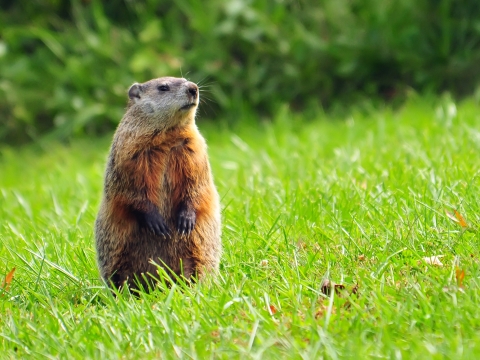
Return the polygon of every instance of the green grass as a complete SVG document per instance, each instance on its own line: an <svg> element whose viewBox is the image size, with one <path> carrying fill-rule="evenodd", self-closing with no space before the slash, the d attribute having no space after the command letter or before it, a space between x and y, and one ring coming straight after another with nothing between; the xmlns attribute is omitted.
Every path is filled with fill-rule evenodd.
<svg viewBox="0 0 480 360"><path fill-rule="evenodd" d="M473 99L457 105L447 98L433 101L414 99L397 113L390 110L356 112L348 119L334 121L321 114L310 120L281 110L274 122L251 126L242 123L234 131L217 124L199 123L209 145L210 159L223 206L223 254L220 276L190 288L180 285L137 298L124 294L115 299L99 280L95 259L93 224L100 199L104 166L110 139L81 139L65 145L47 143L26 149L3 149L0 159L0 255L2 276L17 267L10 289L0 295L0 353L2 358L126 359L211 358L293 359L346 358L439 359L476 358L480 351L480 272L478 246L479 203L480 111ZM321 289L325 278L345 285L345 291L326 296ZM470 226L466 230L447 216L445 210L462 214ZM422 258L443 254L442 267L425 264ZM456 268L466 272L461 289L456 279ZM350 293L358 283L358 294Z"/></svg>

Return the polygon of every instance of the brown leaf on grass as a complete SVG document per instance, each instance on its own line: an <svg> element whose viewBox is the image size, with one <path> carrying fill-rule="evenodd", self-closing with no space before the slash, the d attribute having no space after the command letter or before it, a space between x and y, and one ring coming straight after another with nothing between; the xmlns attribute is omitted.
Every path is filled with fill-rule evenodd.
<svg viewBox="0 0 480 360"><path fill-rule="evenodd" d="M327 279L325 279L322 284L321 287L321 289L322 293L328 296L331 294L331 289L334 288L336 294L339 295L341 294L342 290L346 289L345 288L345 285L339 284L334 283Z"/></svg>
<svg viewBox="0 0 480 360"><path fill-rule="evenodd" d="M6 276L5 279L2 284L2 288L4 291L8 291L10 287L10 285L13 279L16 268L15 266Z"/></svg>
<svg viewBox="0 0 480 360"><path fill-rule="evenodd" d="M450 293L460 292L464 293L465 291L465 286L463 283L465 276L465 272L464 270L457 267L455 271L456 285L449 285L442 288L443 292Z"/></svg>
<svg viewBox="0 0 480 360"><path fill-rule="evenodd" d="M424 257L423 260L426 264L442 267L443 265L443 263L439 260L445 256L443 255L436 255L434 256L428 257Z"/></svg>
<svg viewBox="0 0 480 360"><path fill-rule="evenodd" d="M455 273L456 277L457 283L458 288L463 289L465 289L465 286L463 285L463 281L465 277L465 271L462 269L457 268Z"/></svg>
<svg viewBox="0 0 480 360"><path fill-rule="evenodd" d="M324 279L321 286L321 292L326 295L329 295L330 293L331 288L331 284L329 280L328 279Z"/></svg>
<svg viewBox="0 0 480 360"><path fill-rule="evenodd" d="M448 218L457 223L463 228L469 228L469 226L464 217L456 210L455 209L453 214L447 210L445 210L445 212Z"/></svg>
<svg viewBox="0 0 480 360"><path fill-rule="evenodd" d="M462 215L456 210L454 212L457 219L459 223L463 228L467 228L469 227L466 221Z"/></svg>
<svg viewBox="0 0 480 360"><path fill-rule="evenodd" d="M364 261L366 258L364 254L362 254L358 256L358 260L360 261Z"/></svg>

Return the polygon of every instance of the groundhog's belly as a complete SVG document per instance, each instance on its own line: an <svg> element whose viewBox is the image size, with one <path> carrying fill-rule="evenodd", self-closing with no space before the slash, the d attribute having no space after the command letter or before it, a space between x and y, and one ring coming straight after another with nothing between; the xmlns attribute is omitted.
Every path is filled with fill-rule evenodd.
<svg viewBox="0 0 480 360"><path fill-rule="evenodd" d="M168 274L188 278L192 276L201 275L205 269L214 271L218 266L218 262L220 255L220 218L209 211L203 209L199 213L194 230L187 236L178 233L169 221L171 235L166 237L154 235L147 230L141 228L137 225L128 227L131 229L128 233L119 234L123 241L116 241L117 245L122 243L122 246L116 248L110 257L111 261L110 274L105 274L107 278L111 278L117 287L128 281L131 287L135 287L133 279L153 276L158 279L158 266L162 267Z"/></svg>
<svg viewBox="0 0 480 360"><path fill-rule="evenodd" d="M150 273L156 276L157 270L157 265L169 270L178 275L182 273L182 264L192 257L192 242L188 239L180 239L176 236L169 237L157 236L147 233L143 230L139 230L133 233L131 238L125 246L125 258L121 260L125 266L126 276L130 278L134 275L138 275L142 273ZM191 271L188 276L192 275Z"/></svg>

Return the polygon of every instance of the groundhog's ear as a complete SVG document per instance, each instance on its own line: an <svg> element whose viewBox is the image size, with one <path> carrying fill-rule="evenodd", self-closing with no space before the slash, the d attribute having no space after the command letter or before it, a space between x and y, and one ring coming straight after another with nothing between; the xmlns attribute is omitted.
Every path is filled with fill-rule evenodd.
<svg viewBox="0 0 480 360"><path fill-rule="evenodd" d="M129 98L133 100L137 100L140 99L141 95L142 89L141 85L137 83L134 83L130 88L128 92Z"/></svg>

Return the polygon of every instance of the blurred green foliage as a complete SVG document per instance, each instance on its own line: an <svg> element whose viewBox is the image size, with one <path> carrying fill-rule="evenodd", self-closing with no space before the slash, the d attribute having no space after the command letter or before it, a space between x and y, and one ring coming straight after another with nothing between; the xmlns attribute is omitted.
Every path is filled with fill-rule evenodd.
<svg viewBox="0 0 480 360"><path fill-rule="evenodd" d="M46 133L59 138L79 133L97 134L113 128L122 115L126 100L126 90L131 83L165 75L184 76L203 84L203 97L210 99L202 107L202 117L220 117L232 122L247 112L269 117L282 104L288 104L295 110L341 103L353 103L361 97L384 99L400 98L407 88L430 92L450 91L460 96L473 92L480 79L480 2L476 0L334 0L326 1L304 0L187 0L165 1L157 0L104 2L93 0L46 0L24 1L2 0L1 4L0 59L0 140L23 141L37 138Z"/></svg>

